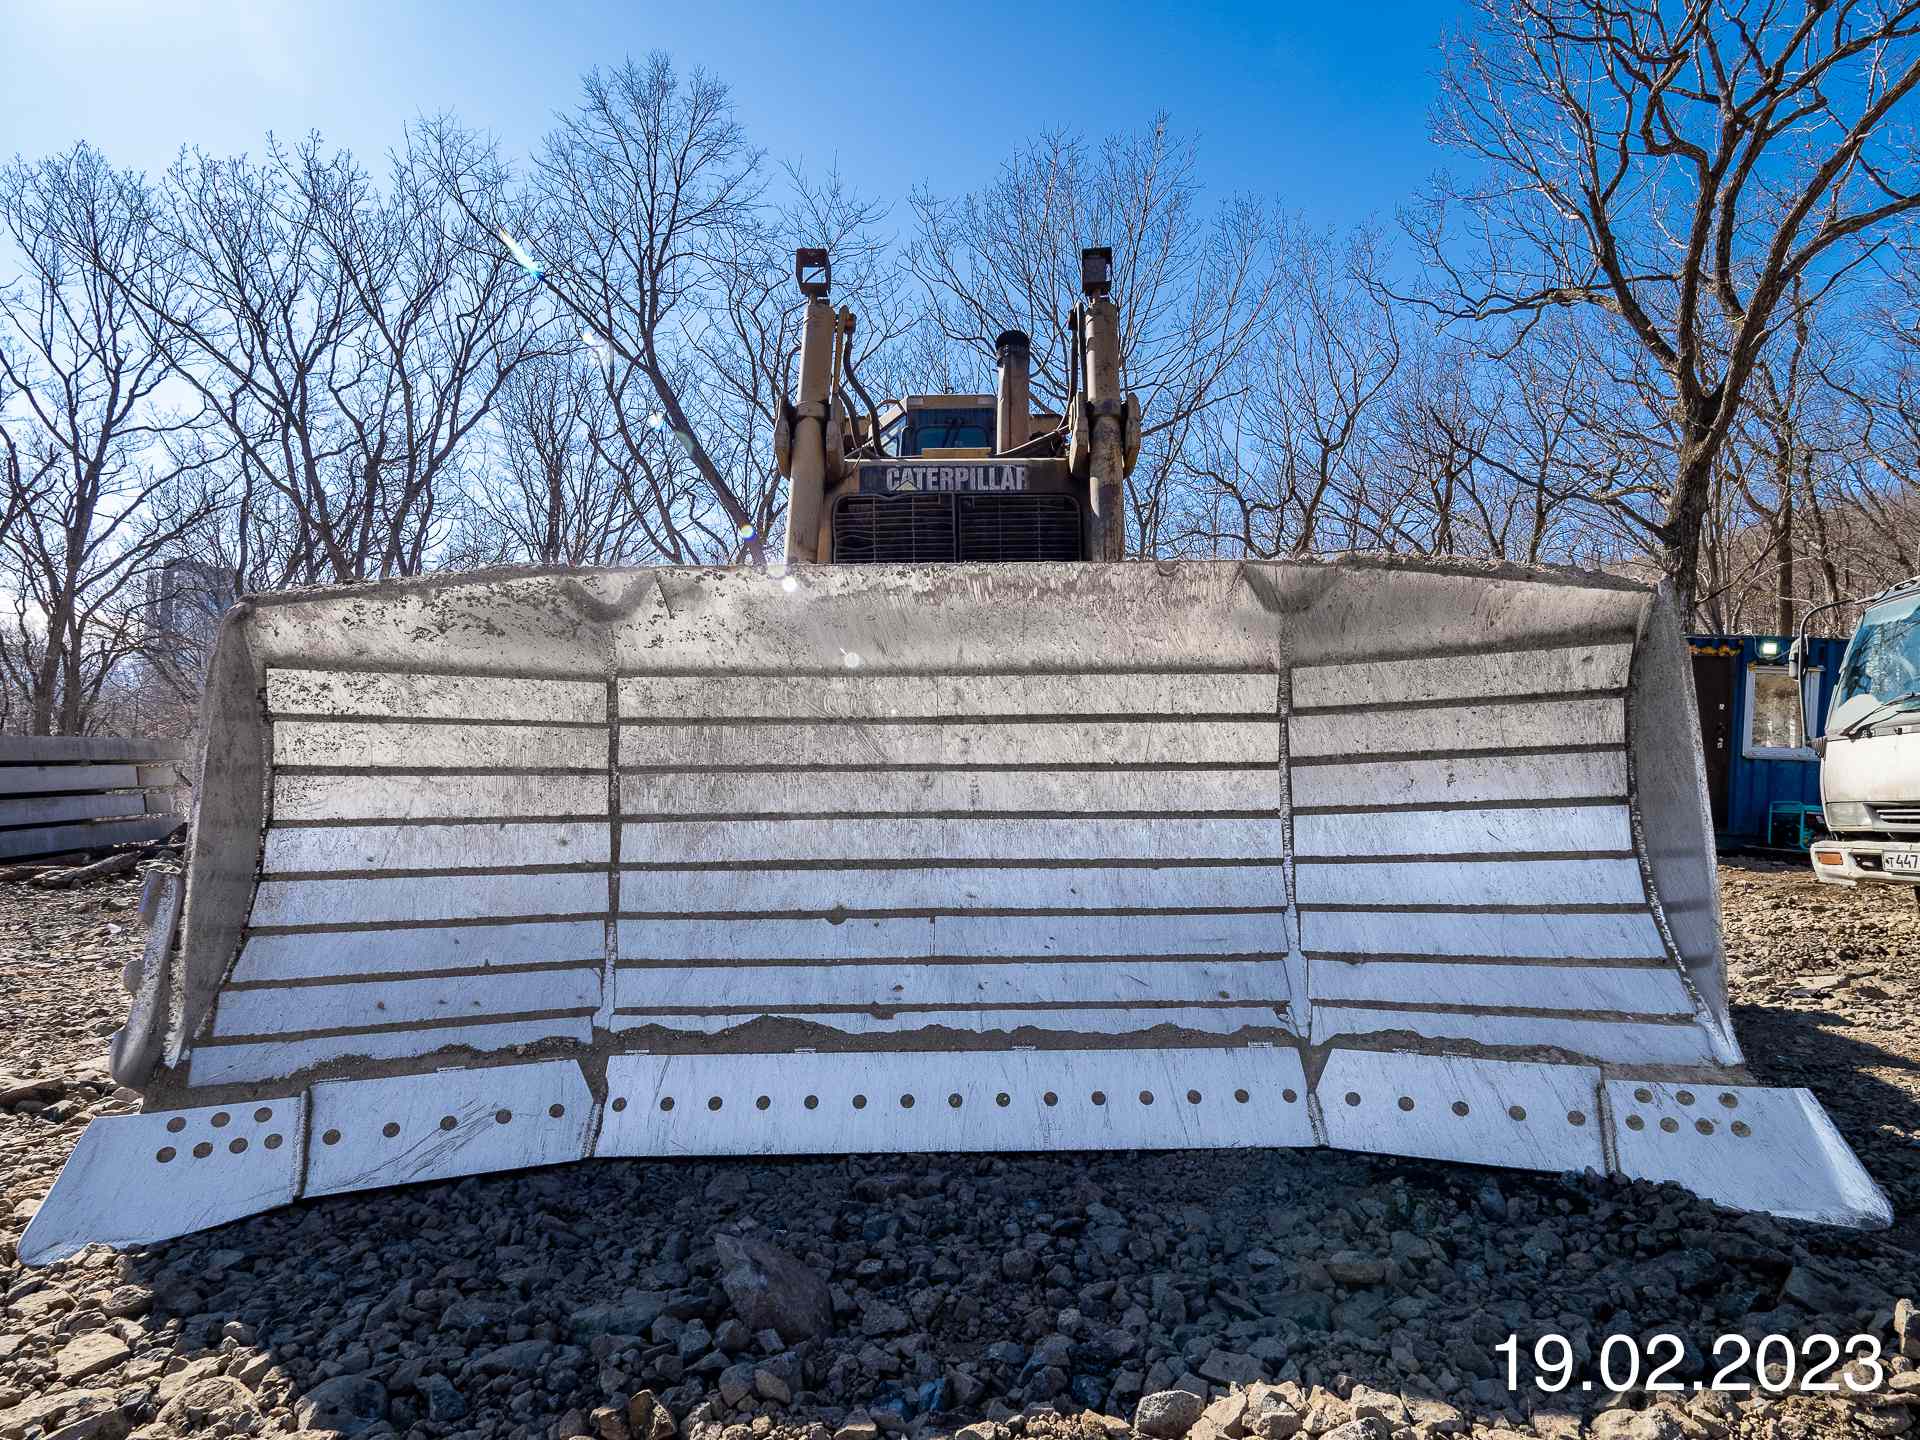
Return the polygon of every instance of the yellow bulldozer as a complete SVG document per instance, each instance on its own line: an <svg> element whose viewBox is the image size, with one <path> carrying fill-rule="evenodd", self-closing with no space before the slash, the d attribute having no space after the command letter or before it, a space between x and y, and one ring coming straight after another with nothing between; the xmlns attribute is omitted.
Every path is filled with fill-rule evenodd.
<svg viewBox="0 0 1920 1440"><path fill-rule="evenodd" d="M307 1197L597 1157L1308 1146L1679 1183L1719 1203L1841 1225L1887 1224L1888 1204L1809 1093L1754 1085L1729 1024L1710 825L1686 651L1666 596L1610 577L1507 565L1348 555L1289 561L1124 561L1123 484L1140 446L1141 409L1124 391L1108 253L1086 252L1065 413L1033 413L1025 336L1001 336L996 394L863 402L823 252L797 256L806 309L798 394L778 425L777 461L791 488L784 567L507 570L249 597L224 619L203 704L204 753L184 884L160 892L113 1073L145 1094L141 1114L94 1120L19 1244L25 1262L178 1235Z"/></svg>

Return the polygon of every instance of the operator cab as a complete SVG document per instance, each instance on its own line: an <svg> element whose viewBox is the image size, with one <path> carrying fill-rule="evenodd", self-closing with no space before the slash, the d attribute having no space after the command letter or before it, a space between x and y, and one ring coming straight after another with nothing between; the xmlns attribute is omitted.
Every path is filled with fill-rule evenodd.
<svg viewBox="0 0 1920 1440"><path fill-rule="evenodd" d="M987 395L915 395L883 405L879 450L884 456L938 459L986 458L992 455L995 428L994 397Z"/></svg>

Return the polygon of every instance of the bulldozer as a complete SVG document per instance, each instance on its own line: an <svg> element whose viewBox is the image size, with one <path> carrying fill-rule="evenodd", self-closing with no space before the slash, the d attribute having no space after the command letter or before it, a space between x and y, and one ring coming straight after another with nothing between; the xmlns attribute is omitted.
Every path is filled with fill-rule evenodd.
<svg viewBox="0 0 1920 1440"><path fill-rule="evenodd" d="M1501 564L1353 554L1274 561L1126 561L1124 486L1141 444L1141 407L1124 389L1110 253L1085 252L1061 414L1033 409L1028 337L1001 335L994 395L867 398L823 251L795 257L805 314L796 396L779 417L774 458L789 487L785 564L702 568L512 569L248 597L222 620L203 705L203 755L185 876L158 886L111 1067L143 1109L93 1120L18 1245L24 1263L170 1238L310 1197L597 1158L1320 1146L1429 1160L1676 1183L1718 1204L1848 1227L1889 1224L1889 1204L1809 1092L1755 1084L1730 1025L1708 801L1687 654L1669 596L1610 576Z"/></svg>

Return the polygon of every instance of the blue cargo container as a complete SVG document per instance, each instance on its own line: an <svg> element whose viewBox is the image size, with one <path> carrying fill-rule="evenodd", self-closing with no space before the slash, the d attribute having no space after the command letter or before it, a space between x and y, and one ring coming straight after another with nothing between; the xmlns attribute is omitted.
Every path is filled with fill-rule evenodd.
<svg viewBox="0 0 1920 1440"><path fill-rule="evenodd" d="M1712 810L1717 835L1722 846L1803 850L1819 824L1819 763L1802 733L1797 689L1785 666L1791 636L1745 635L1723 636L1689 636ZM1840 639L1816 638L1809 640L1808 665L1818 673L1819 714L1824 717L1847 641Z"/></svg>

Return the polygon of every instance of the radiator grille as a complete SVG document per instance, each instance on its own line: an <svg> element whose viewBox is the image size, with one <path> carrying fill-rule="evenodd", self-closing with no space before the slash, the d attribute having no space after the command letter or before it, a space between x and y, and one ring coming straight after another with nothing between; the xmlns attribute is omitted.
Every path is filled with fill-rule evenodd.
<svg viewBox="0 0 1920 1440"><path fill-rule="evenodd" d="M956 498L959 560L966 561L1052 561L1080 559L1080 526L1079 507L1072 497L1063 495L960 496Z"/></svg>
<svg viewBox="0 0 1920 1440"><path fill-rule="evenodd" d="M1081 559L1081 523L1078 503L1073 496L1034 494L1002 495L852 495L836 505L833 528L833 560L838 563L904 563L1070 561Z"/></svg>

